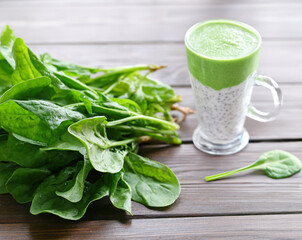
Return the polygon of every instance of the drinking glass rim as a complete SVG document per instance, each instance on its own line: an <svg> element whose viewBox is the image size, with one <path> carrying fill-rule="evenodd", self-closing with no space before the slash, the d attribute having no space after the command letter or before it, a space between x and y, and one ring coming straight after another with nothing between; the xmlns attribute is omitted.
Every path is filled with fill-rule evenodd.
<svg viewBox="0 0 302 240"><path fill-rule="evenodd" d="M253 27L247 24L237 21L225 19L215 19L213 20L209 20L201 22L199 22L190 27L186 32L184 40L185 44L186 47L195 54L201 57L209 60L222 61L235 61L246 58L256 52L260 49L262 43L262 39L260 33ZM188 38L191 32L196 28L202 25L208 24L211 23L216 23L214 22L221 23L227 23L244 28L250 31L255 34L258 38L258 43L255 49L252 51L238 57L228 59L214 58L204 55L198 52L193 48L188 40Z"/></svg>

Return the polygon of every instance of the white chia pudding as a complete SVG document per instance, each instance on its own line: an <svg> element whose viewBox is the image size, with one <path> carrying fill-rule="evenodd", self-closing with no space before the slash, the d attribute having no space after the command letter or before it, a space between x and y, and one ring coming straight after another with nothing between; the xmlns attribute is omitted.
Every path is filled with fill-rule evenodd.
<svg viewBox="0 0 302 240"><path fill-rule="evenodd" d="M223 144L231 142L242 134L244 124L248 105L250 101L253 83L253 79L251 76L238 85L216 91L210 87L204 85L190 74L191 83L195 96L195 103L198 114L199 127L203 138L211 142L219 144Z"/></svg>

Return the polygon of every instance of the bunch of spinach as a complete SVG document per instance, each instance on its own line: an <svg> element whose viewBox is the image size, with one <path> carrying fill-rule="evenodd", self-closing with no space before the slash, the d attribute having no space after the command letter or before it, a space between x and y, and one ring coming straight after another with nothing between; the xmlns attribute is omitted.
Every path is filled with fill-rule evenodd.
<svg viewBox="0 0 302 240"><path fill-rule="evenodd" d="M0 55L0 193L10 193L18 203L32 202L30 210L31 214L51 213L66 219L76 220L82 217L90 203L107 196L115 207L131 213L131 200L153 207L162 207L170 205L177 199L180 193L180 185L178 179L167 166L143 157L137 154L138 144L145 136L168 143L179 144L182 143L176 131L180 127L173 122L170 112L172 104L180 101L180 97L176 95L171 87L148 77L148 73L161 68L153 65L143 65L105 69L84 67L54 59L48 54L37 56L27 47L21 38L16 39L11 29L7 25L1 35Z"/></svg>

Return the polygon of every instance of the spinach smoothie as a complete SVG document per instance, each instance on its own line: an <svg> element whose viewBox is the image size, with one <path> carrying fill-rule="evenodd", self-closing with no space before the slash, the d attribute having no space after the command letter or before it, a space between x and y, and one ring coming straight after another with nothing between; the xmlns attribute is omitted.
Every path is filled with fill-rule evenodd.
<svg viewBox="0 0 302 240"><path fill-rule="evenodd" d="M193 137L194 144L199 148L204 150L204 146L198 146L198 144L208 144L207 148L211 148L213 144L231 144L240 141L245 137L245 146L248 141L248 134L243 127L254 83L255 72L258 66L259 55L261 43L261 38L258 32L251 27L242 23L226 20L213 20L197 24L190 28L186 34L185 41L190 78L195 97L198 115L199 125L195 131Z"/></svg>
<svg viewBox="0 0 302 240"><path fill-rule="evenodd" d="M195 25L187 32L186 39L186 43L188 63L189 70L193 77L198 80L204 85L212 88L218 90L240 84L243 81L252 73L257 69L261 42L261 37L254 29L244 24L232 21L224 20L214 20Z"/></svg>

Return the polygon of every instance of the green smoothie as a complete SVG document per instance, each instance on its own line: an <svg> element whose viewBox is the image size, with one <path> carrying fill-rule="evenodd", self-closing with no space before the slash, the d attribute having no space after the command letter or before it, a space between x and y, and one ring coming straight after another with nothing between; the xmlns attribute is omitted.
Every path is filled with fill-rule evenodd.
<svg viewBox="0 0 302 240"><path fill-rule="evenodd" d="M261 42L261 38L258 32L250 26L238 22L227 20L211 20L195 25L189 29L186 35L185 40L189 70L192 76L203 84L217 90L238 85L242 82L257 69L258 65Z"/></svg>

